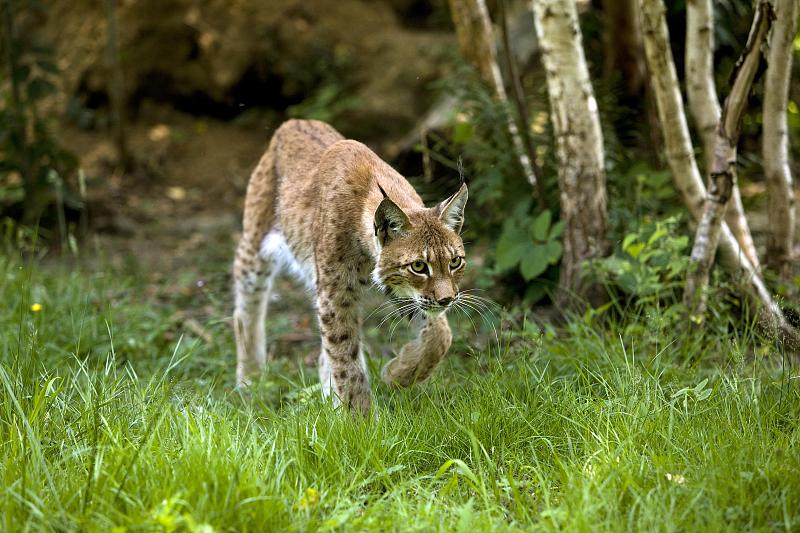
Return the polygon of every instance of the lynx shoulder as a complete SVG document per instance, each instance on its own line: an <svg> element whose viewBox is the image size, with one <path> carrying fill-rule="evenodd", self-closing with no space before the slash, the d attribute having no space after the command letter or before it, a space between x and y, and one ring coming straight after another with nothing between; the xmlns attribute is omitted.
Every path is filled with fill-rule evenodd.
<svg viewBox="0 0 800 533"><path fill-rule="evenodd" d="M278 128L249 180L244 210L243 231L234 262L234 326L237 350L237 379L244 385L267 364L266 314L273 278L280 269L288 269L312 290L321 335L320 378L324 395L334 394L334 400L362 413L370 409L371 395L361 342L361 293L373 284L393 295L404 310L419 312L423 322L417 339L402 347L398 355L383 368L382 377L387 383L404 386L426 379L448 351L452 339L445 312L459 299L459 284L466 265L464 248L460 235L468 193L465 184L452 196L432 207L426 207L410 183L362 143L346 139L327 123L308 120L289 120Z"/></svg>

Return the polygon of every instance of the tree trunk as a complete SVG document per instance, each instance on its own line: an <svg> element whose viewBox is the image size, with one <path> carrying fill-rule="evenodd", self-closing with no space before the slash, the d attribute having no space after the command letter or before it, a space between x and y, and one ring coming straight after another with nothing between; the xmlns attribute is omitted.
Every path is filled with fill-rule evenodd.
<svg viewBox="0 0 800 533"><path fill-rule="evenodd" d="M451 13L456 32L460 50L465 59L477 70L482 80L492 88L498 101L508 104L508 98L498 64L493 32L487 8L484 0L449 0ZM537 183L537 178L514 118L509 114L507 120L507 128L521 168L528 182L535 188ZM527 120L526 116L521 119Z"/></svg>
<svg viewBox="0 0 800 533"><path fill-rule="evenodd" d="M638 15L636 0L604 0L602 6L605 25L604 34L604 61L603 70L605 79L611 81L618 81L627 98L637 98L641 96L643 90L645 78L645 67L642 52L642 39L640 26L638 22Z"/></svg>
<svg viewBox="0 0 800 533"><path fill-rule="evenodd" d="M125 171L130 170L132 166L132 161L127 142L125 114L125 100L123 76L118 43L117 20L117 0L105 0L107 31L106 54L106 66L110 74L109 91L114 141L117 149L118 162Z"/></svg>
<svg viewBox="0 0 800 533"><path fill-rule="evenodd" d="M519 129L530 165L535 168L535 148L529 129L525 123L530 115L525 98L523 87L515 56L513 52L507 16L506 4L505 0L498 0L502 48L510 86L512 91L512 99L517 110L517 115L520 119ZM537 203L540 209L546 209L546 201L544 183L540 180L536 180L533 184L536 188Z"/></svg>
<svg viewBox="0 0 800 533"><path fill-rule="evenodd" d="M603 141L596 103L583 50L581 33L573 0L537 0L532 2L535 22L547 78L547 84L559 166L559 180L561 207L561 218L565 221L564 246L561 268L559 301L565 305L569 296L577 296L595 304L605 299L606 294L602 286L590 283L584 278L581 265L584 260L602 257L608 253L608 243L606 237L607 221Z"/></svg>
<svg viewBox="0 0 800 533"><path fill-rule="evenodd" d="M706 198L702 216L697 229L691 256L692 269L688 274L684 297L684 302L693 316L702 316L705 310L709 275L717 249L724 215L737 180L736 164L741 118L746 107L748 97L761 60L761 47L766 39L774 17L772 5L768 1L760 0L756 10L747 43L736 65L731 90L725 101L717 128L714 152L714 160L709 173L709 194Z"/></svg>
<svg viewBox="0 0 800 533"><path fill-rule="evenodd" d="M646 56L651 83L655 97L665 144L666 157L676 185L692 217L696 220L701 219L706 191L695 160L674 63L671 52L663 0L640 0ZM746 295L751 301L750 310L767 330L795 344L800 343L800 336L786 321L780 309L774 301L759 275L742 251L726 224L722 223L719 243L722 263L731 274L742 280Z"/></svg>
<svg viewBox="0 0 800 533"><path fill-rule="evenodd" d="M714 158L714 148L716 140L716 130L721 111L714 80L713 52L714 48L713 0L687 0L686 12L686 39L685 54L687 103L702 144L706 172L711 168Z"/></svg>
<svg viewBox="0 0 800 533"><path fill-rule="evenodd" d="M31 168L30 153L28 145L28 128L26 112L26 103L23 97L19 81L19 72L16 28L14 22L14 9L11 0L0 0L0 7L3 27L2 36L2 42L10 88L9 101L10 114L14 123L10 124L11 135L17 137L19 160L19 168L23 183L23 222L32 225L38 222L38 218L41 212L37 179Z"/></svg>
<svg viewBox="0 0 800 533"><path fill-rule="evenodd" d="M705 164L705 171L709 173L713 165L717 126L721 112L714 81L713 54L714 47L713 12L712 0L687 0L687 25L685 54L686 64L686 86L688 105L701 140ZM758 270L760 263L753 239L746 219L738 185L734 183L730 203L725 216L727 223L753 266Z"/></svg>
<svg viewBox="0 0 800 533"><path fill-rule="evenodd" d="M791 275L795 225L795 202L788 156L787 107L793 51L793 39L795 34L798 9L796 0L775 0L776 21L774 22L768 58L768 68L766 73L763 118L763 158L767 184L769 229L767 248L767 265L787 280Z"/></svg>

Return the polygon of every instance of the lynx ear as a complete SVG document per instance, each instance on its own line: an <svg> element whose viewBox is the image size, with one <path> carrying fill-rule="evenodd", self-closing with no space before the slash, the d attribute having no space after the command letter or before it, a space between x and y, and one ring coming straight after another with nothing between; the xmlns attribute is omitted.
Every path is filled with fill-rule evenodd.
<svg viewBox="0 0 800 533"><path fill-rule="evenodd" d="M468 196L468 190L466 184L462 183L460 189L453 195L438 205L437 209L439 213L439 218L444 224L455 232L460 234L464 219L464 211Z"/></svg>
<svg viewBox="0 0 800 533"><path fill-rule="evenodd" d="M410 227L410 222L408 216L390 199L386 195L377 208L374 217L374 224L375 234L383 247L388 241L407 232Z"/></svg>

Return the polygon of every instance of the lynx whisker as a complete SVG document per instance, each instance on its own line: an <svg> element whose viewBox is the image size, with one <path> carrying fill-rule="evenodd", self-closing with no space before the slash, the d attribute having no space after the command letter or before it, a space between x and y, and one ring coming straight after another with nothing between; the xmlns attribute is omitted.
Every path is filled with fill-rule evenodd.
<svg viewBox="0 0 800 533"><path fill-rule="evenodd" d="M381 312L393 306L398 306L413 302L413 298L403 297L395 297L391 299L382 303L371 312L364 318L364 321Z"/></svg>
<svg viewBox="0 0 800 533"><path fill-rule="evenodd" d="M497 315L494 310L488 307L486 301L491 302L490 300L476 297L474 295L466 294L460 294L456 301L460 305L470 309L477 313L481 317L485 324L489 325L492 329L496 342L498 353L500 352L500 346L499 335L493 321L490 320L487 314L496 318Z"/></svg>
<svg viewBox="0 0 800 533"><path fill-rule="evenodd" d="M407 303L395 309L384 317L381 321L376 328L380 329L383 324L389 320L395 318L401 318L409 311L413 311L416 307L416 303Z"/></svg>

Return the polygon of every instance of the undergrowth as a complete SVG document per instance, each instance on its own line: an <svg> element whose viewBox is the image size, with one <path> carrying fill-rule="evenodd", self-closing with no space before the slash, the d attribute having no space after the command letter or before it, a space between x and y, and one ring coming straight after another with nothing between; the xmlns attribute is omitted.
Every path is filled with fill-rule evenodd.
<svg viewBox="0 0 800 533"><path fill-rule="evenodd" d="M378 384L377 372L384 359L373 353L371 367L376 398L375 417L359 421L320 401L315 370L304 366L300 357L278 358L262 380L247 392L234 388L233 344L226 319L227 295L219 295L215 317L199 324L175 320L175 313L199 304L190 297L156 298L148 295L143 279L115 273L30 264L0 257L0 323L4 337L0 365L0 529L72 531L341 531L698 530L797 530L800 526L799 392L796 370L782 362L781 348L764 341L755 331L704 334L699 328L678 328L654 305L623 321L586 316L556 328L518 311L503 314L497 339L467 342L469 327L456 332L460 340L430 382L397 392Z"/></svg>

